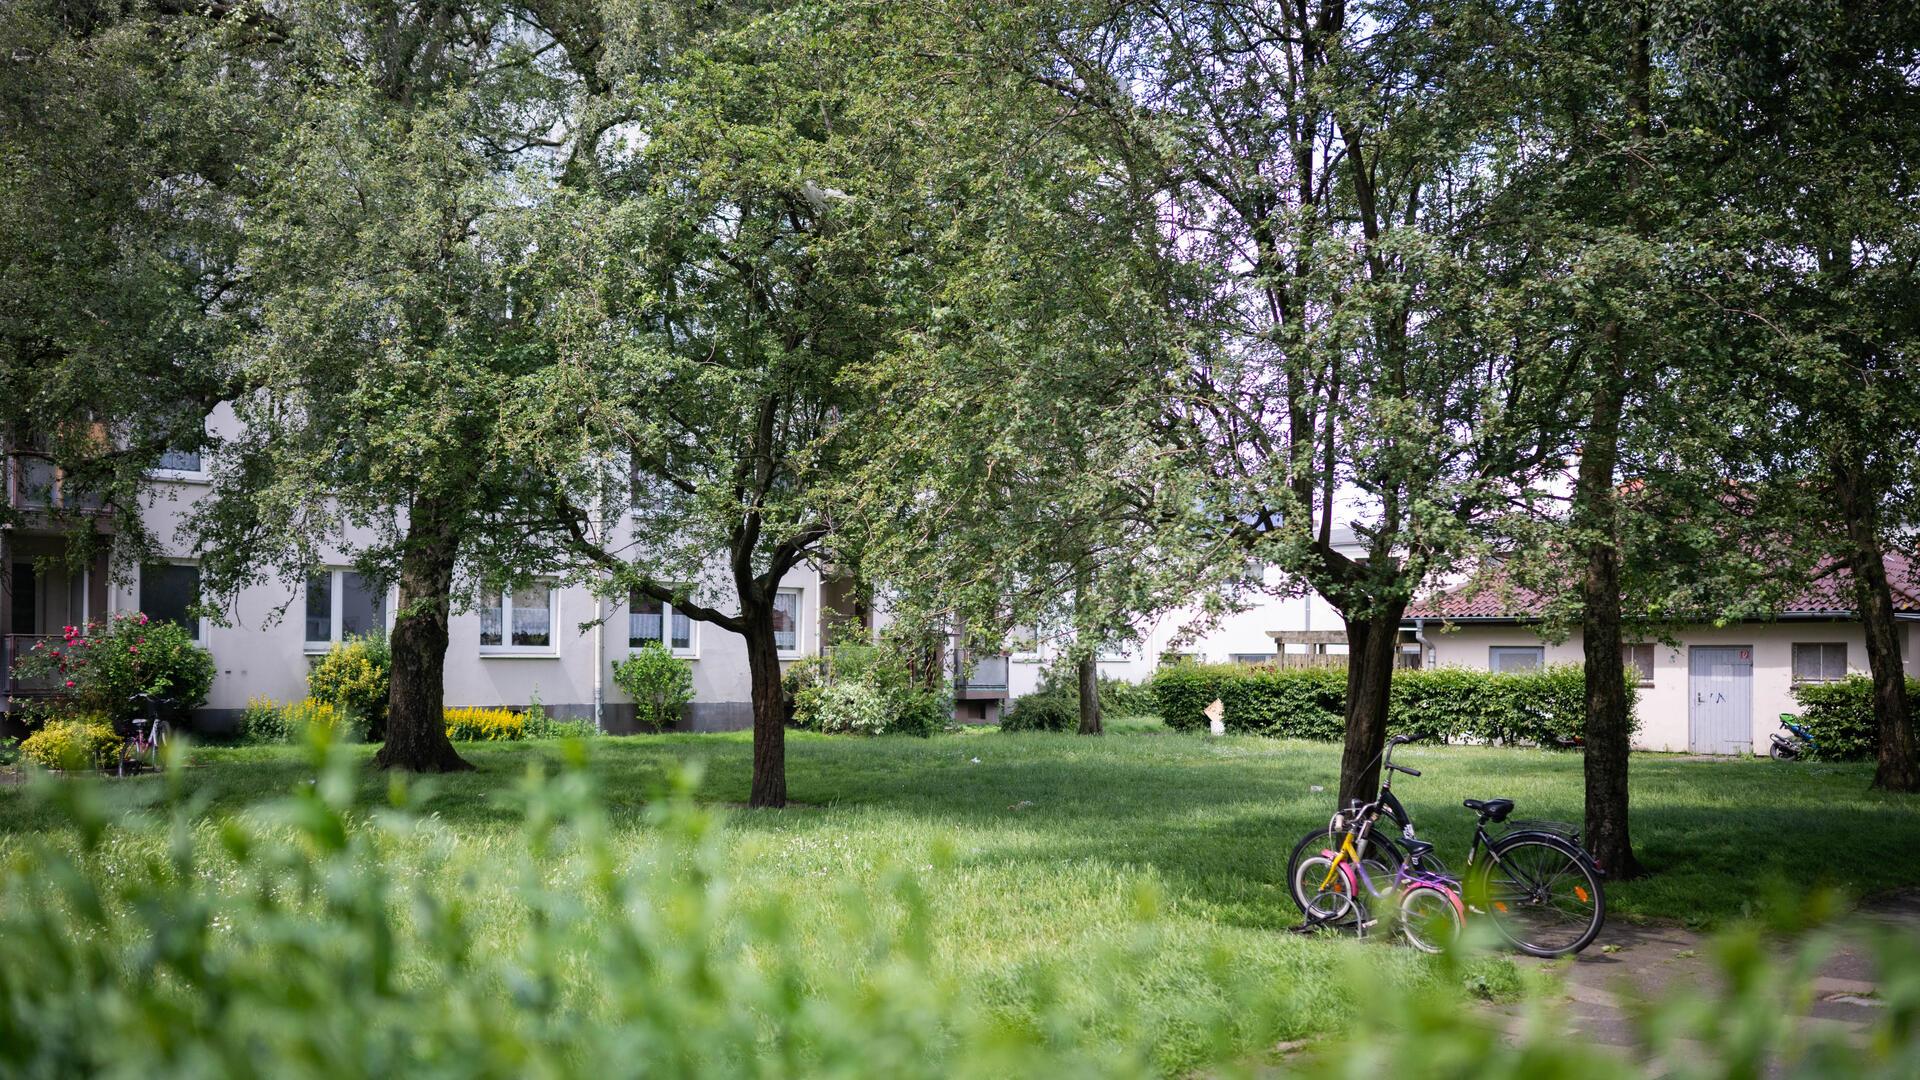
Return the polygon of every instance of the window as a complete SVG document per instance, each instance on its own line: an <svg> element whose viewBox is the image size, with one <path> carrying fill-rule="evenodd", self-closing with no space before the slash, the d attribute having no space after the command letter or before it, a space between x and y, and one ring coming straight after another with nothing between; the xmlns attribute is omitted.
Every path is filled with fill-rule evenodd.
<svg viewBox="0 0 1920 1080"><path fill-rule="evenodd" d="M1544 646L1494 646L1490 648L1489 670L1498 673L1524 672L1536 670L1544 666Z"/></svg>
<svg viewBox="0 0 1920 1080"><path fill-rule="evenodd" d="M386 624L385 591L364 575L352 571L330 570L309 576L306 587L305 641L310 646L326 647L332 643L356 637L367 637L383 632Z"/></svg>
<svg viewBox="0 0 1920 1080"><path fill-rule="evenodd" d="M687 615L672 606L634 590L629 596L628 643L630 649L638 650L650 642L662 642L674 653L692 652L692 621Z"/></svg>
<svg viewBox="0 0 1920 1080"><path fill-rule="evenodd" d="M168 449L161 455L157 467L160 471L197 474L202 473L202 453L197 450L180 450Z"/></svg>
<svg viewBox="0 0 1920 1080"><path fill-rule="evenodd" d="M1249 559L1243 565L1241 573L1241 579L1243 583L1259 586L1264 584L1267 564L1263 560L1255 559Z"/></svg>
<svg viewBox="0 0 1920 1080"><path fill-rule="evenodd" d="M1231 662L1242 665L1257 665L1275 663L1279 659L1276 653L1235 653L1230 655Z"/></svg>
<svg viewBox="0 0 1920 1080"><path fill-rule="evenodd" d="M186 629L191 638L197 641L202 637L201 618L192 610L199 600L200 572L198 567L190 564L165 563L148 565L142 568L139 586L139 610L152 620L172 622Z"/></svg>
<svg viewBox="0 0 1920 1080"><path fill-rule="evenodd" d="M1847 648L1845 643L1794 643L1792 647L1792 678L1795 683L1836 681L1845 678L1847 671Z"/></svg>
<svg viewBox="0 0 1920 1080"><path fill-rule="evenodd" d="M774 599L773 616L775 643L778 651L791 653L799 651L800 643L801 593L797 590L782 589L777 592Z"/></svg>
<svg viewBox="0 0 1920 1080"><path fill-rule="evenodd" d="M557 619L557 591L551 584L535 582L502 592L483 596L480 611L480 647L485 652L549 655L557 654L557 640L554 632Z"/></svg>
<svg viewBox="0 0 1920 1080"><path fill-rule="evenodd" d="M1635 674L1638 685L1645 687L1654 685L1654 644L1626 644L1621 647L1621 654L1624 668Z"/></svg>

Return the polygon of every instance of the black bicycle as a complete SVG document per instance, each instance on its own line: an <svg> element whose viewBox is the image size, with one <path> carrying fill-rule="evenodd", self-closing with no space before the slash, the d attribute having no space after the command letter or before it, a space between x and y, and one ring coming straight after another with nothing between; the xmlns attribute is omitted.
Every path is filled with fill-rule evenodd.
<svg viewBox="0 0 1920 1080"><path fill-rule="evenodd" d="M1510 943L1530 956L1555 957L1581 952L1596 938L1606 919L1603 873L1578 842L1578 830L1565 823L1511 819L1512 799L1464 800L1465 808L1479 815L1461 882L1469 916L1486 915ZM1309 833L1292 849L1287 870L1290 891L1296 904L1312 918L1326 905L1314 903L1323 890L1327 868L1316 857L1322 852L1343 850L1349 840L1370 877L1391 881L1411 857L1427 871L1444 872L1429 843L1419 840L1410 816L1391 791L1391 773L1420 777L1420 771L1391 762L1393 748L1414 740L1398 735L1383 749L1381 791L1371 803L1354 800L1324 828ZM1397 837L1380 827L1383 820L1397 827ZM1488 825L1504 826L1498 834L1489 834Z"/></svg>

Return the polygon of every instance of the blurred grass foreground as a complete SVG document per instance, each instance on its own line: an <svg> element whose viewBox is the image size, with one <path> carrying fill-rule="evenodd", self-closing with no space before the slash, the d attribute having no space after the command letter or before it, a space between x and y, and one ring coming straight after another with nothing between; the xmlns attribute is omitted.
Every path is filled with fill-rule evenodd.
<svg viewBox="0 0 1920 1080"><path fill-rule="evenodd" d="M844 890L831 905L734 887L722 856L722 821L693 802L698 767L674 770L646 804L640 840L617 843L583 743L572 743L557 774L536 760L517 787L518 826L491 837L479 859L397 779L385 806L357 805L357 758L339 748L313 747L315 773L282 798L214 817L172 770L147 807L110 806L116 794L97 782L35 778L35 795L69 826L10 840L0 878L0 1072L7 1076L544 1077L678 1076L1099 1077L1206 1075L1611 1077L1644 1069L1682 1076L1920 1076L1920 941L1887 930L1870 945L1882 963L1878 1020L1867 1033L1825 1034L1804 1024L1814 964L1844 929L1807 930L1784 952L1751 926L1717 938L1718 988L1648 1005L1628 1050L1592 1048L1566 1036L1551 968L1524 977L1525 1014L1517 1030L1468 991L1505 961L1445 956L1415 979L1402 950L1328 941L1336 962L1255 984L1223 953L1174 969L1187 984L1139 994L1139 983L1163 978L1160 896L1150 876L1132 879L1131 919L1090 964L1025 963L991 983L956 978L941 953L964 944L935 942L926 882L951 871L952 855L884 870L881 891ZM1352 1017L1345 1034L1303 1045L1296 1037L1303 1001Z"/></svg>

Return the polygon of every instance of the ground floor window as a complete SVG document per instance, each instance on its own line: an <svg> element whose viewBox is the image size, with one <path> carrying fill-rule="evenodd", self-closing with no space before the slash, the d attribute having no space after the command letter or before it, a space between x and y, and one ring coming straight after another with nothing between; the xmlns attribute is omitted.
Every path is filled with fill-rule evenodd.
<svg viewBox="0 0 1920 1080"><path fill-rule="evenodd" d="M800 647L801 594L799 590L783 589L776 592L773 607L774 634L776 647L781 652L797 652Z"/></svg>
<svg viewBox="0 0 1920 1080"><path fill-rule="evenodd" d="M1649 687L1654 684L1654 646L1650 644L1626 644L1621 647L1622 662L1625 668L1635 676L1638 686Z"/></svg>
<svg viewBox="0 0 1920 1080"><path fill-rule="evenodd" d="M306 585L305 641L311 647L324 648L335 642L382 633L385 629L385 591L366 576L353 571L330 570L311 575Z"/></svg>
<svg viewBox="0 0 1920 1080"><path fill-rule="evenodd" d="M535 582L497 593L483 595L480 608L480 645L483 652L551 654L557 651L556 633L558 592L551 584Z"/></svg>
<svg viewBox="0 0 1920 1080"><path fill-rule="evenodd" d="M1794 683L1829 682L1844 679L1847 673L1847 647L1845 643L1793 643L1792 648L1792 676Z"/></svg>
<svg viewBox="0 0 1920 1080"><path fill-rule="evenodd" d="M185 629L191 638L197 641L201 638L201 620L193 610L199 599L200 583L200 568L194 565L181 563L146 564L141 570L139 586L139 609L152 620L173 622Z"/></svg>
<svg viewBox="0 0 1920 1080"><path fill-rule="evenodd" d="M1544 666L1544 646L1494 646L1490 647L1489 670L1498 673L1508 673L1534 671Z"/></svg>
<svg viewBox="0 0 1920 1080"><path fill-rule="evenodd" d="M646 595L635 589L630 593L628 615L628 644L630 649L640 649L650 642L661 642L674 652L684 653L692 650L692 619L672 605Z"/></svg>

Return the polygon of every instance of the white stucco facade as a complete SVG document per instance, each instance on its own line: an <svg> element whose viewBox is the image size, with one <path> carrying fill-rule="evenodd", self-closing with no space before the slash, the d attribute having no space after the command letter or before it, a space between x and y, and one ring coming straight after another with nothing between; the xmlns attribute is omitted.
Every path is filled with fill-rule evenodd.
<svg viewBox="0 0 1920 1080"><path fill-rule="evenodd" d="M1764 754L1781 715L1800 711L1792 694L1794 645L1842 645L1847 673L1867 673L1867 659L1861 626L1853 620L1810 619L1744 623L1724 628L1691 628L1678 632L1674 644L1644 639L1653 646L1653 679L1638 688L1637 714L1642 719L1635 746L1646 750L1683 752L1702 748L1695 722L1696 698L1707 691L1697 685L1689 667L1695 648L1750 650L1749 748ZM1433 621L1424 626L1434 665L1489 670L1494 648L1540 648L1546 664L1583 662L1582 641L1577 632L1563 642L1547 643L1528 625L1513 623L1456 623L1446 627ZM1920 633L1903 624L1902 654L1909 671L1920 663Z"/></svg>

